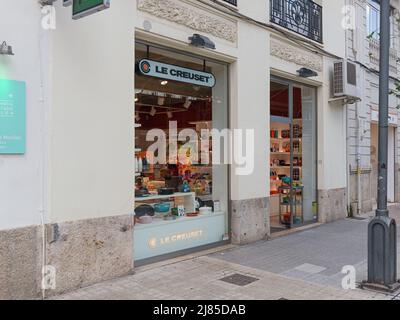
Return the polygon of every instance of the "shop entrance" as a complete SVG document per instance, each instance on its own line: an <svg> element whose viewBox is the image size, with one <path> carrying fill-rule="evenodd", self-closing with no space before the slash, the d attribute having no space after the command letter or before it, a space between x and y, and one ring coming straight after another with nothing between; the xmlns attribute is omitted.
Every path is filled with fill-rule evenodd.
<svg viewBox="0 0 400 320"><path fill-rule="evenodd" d="M229 166L224 154L215 150L211 130L223 130L229 128L228 113L228 65L215 61L147 43L136 42L135 56L136 62L135 87L135 187L134 252L135 265L143 264L177 256L190 252L229 242ZM229 141L220 140L221 151Z"/></svg>
<svg viewBox="0 0 400 320"><path fill-rule="evenodd" d="M270 106L271 110L270 123L270 181L271 205L270 216L271 232L277 232L317 221L317 182L316 159L316 89L309 87L275 79L271 83L270 90Z"/></svg>

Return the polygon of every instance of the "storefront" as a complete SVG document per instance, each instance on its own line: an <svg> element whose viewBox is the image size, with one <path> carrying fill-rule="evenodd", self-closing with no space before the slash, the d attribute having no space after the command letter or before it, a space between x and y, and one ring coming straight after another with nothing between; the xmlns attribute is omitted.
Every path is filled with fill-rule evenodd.
<svg viewBox="0 0 400 320"><path fill-rule="evenodd" d="M271 232L278 232L288 228L299 226L317 221L317 161L316 90L317 89L277 78L271 80L270 91L271 110L270 131L270 189L271 201L270 216Z"/></svg>
<svg viewBox="0 0 400 320"><path fill-rule="evenodd" d="M136 264L165 258L185 252L223 243L229 240L229 204L228 165L213 150L212 130L220 130L229 128L228 115L228 65L226 64L143 42L137 42L135 52L136 67L135 80L135 223L134 232L134 258Z"/></svg>

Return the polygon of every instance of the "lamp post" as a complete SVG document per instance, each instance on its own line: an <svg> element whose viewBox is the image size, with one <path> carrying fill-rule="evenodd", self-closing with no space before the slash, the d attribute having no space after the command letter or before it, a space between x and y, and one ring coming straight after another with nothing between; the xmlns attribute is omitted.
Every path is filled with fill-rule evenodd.
<svg viewBox="0 0 400 320"><path fill-rule="evenodd" d="M390 36L390 0L380 0L380 65L379 88L379 135L378 158L378 187L377 208L375 218L370 221L368 228L368 280L362 283L362 287L383 291L396 291L399 287L399 283L397 280L397 252L396 223L394 219L390 218L387 206L387 196L388 136L388 115L389 93L389 58Z"/></svg>

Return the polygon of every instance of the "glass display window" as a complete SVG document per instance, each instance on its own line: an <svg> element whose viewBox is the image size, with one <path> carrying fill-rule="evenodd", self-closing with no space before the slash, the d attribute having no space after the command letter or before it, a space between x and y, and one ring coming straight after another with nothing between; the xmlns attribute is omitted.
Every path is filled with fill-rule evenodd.
<svg viewBox="0 0 400 320"><path fill-rule="evenodd" d="M141 260L221 242L228 239L228 213L229 207L228 164L216 160L223 156L213 154L212 130L221 130L229 128L228 117L228 65L144 43L136 43L135 59L136 63L135 86L135 227L134 233L135 241L135 260Z"/></svg>

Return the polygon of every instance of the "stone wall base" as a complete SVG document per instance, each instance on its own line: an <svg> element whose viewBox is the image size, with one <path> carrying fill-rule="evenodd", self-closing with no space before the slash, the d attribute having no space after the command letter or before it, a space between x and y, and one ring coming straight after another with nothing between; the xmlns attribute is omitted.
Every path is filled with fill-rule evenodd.
<svg viewBox="0 0 400 320"><path fill-rule="evenodd" d="M342 189L318 190L318 210L319 222L324 223L332 222L338 220L346 218L348 216L347 209L347 201L346 188L340 188Z"/></svg>
<svg viewBox="0 0 400 320"><path fill-rule="evenodd" d="M59 294L132 273L133 269L133 236L131 215L120 216L85 220L46 225L45 230L40 226L36 226L19 229L0 231L0 299L38 299L42 297L41 285L42 281L42 265L50 266L55 272L55 289L45 290L45 297ZM42 242L45 242L45 259L43 259Z"/></svg>
<svg viewBox="0 0 400 320"><path fill-rule="evenodd" d="M362 204L361 213L366 213L372 211L376 196L376 188L377 187L373 188L373 183L376 179L373 176L371 171L363 171L361 175L361 192ZM358 195L358 178L356 173L352 173L350 176L350 186L349 190L350 194L350 203L357 203Z"/></svg>
<svg viewBox="0 0 400 320"><path fill-rule="evenodd" d="M232 212L231 232L232 236L232 243L242 245L265 239L270 235L269 203L269 198L262 198L245 200L233 201L231 202Z"/></svg>
<svg viewBox="0 0 400 320"><path fill-rule="evenodd" d="M111 217L48 225L47 228L47 264L55 267L57 272L56 283L56 289L48 292L52 294L58 294L78 288L88 286L106 280L129 274L133 268L133 247L132 216L123 216Z"/></svg>
<svg viewBox="0 0 400 320"><path fill-rule="evenodd" d="M41 232L42 228L34 226L30 227L0 231L0 300L32 299L39 298L41 294L40 286L41 276L42 239Z"/></svg>

